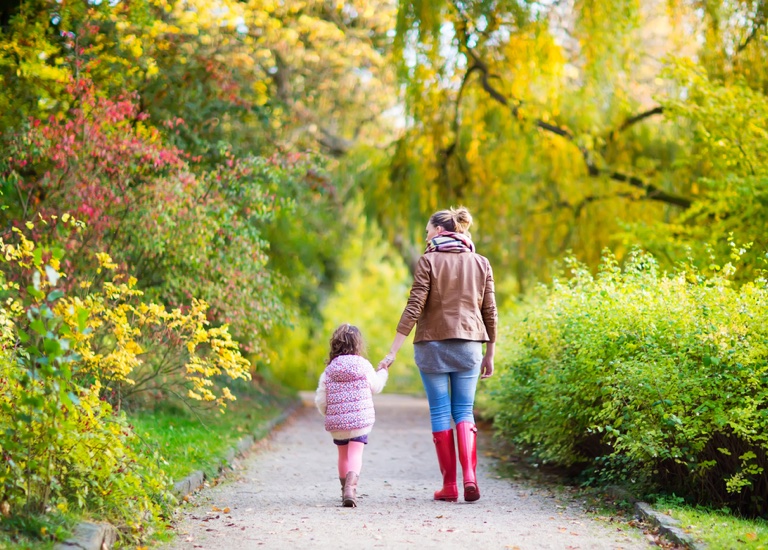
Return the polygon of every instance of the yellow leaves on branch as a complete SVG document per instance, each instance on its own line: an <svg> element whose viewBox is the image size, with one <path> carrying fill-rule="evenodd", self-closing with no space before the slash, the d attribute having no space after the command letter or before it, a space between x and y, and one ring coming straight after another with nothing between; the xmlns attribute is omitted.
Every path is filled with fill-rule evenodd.
<svg viewBox="0 0 768 550"><path fill-rule="evenodd" d="M84 297L64 297L56 305L56 311L72 329L73 350L81 356L81 368L102 379L133 385L136 372L150 362L161 360L156 356L172 357L172 364L164 367L166 373L177 372L191 386L187 394L192 399L216 403L222 406L235 398L226 387L216 394L212 378L223 374L232 379L250 379L250 364L241 354L237 342L233 341L227 326L210 328L206 316L209 304L195 299L188 308L167 310L161 304L142 302L143 292L135 288L136 281L133 277L122 283L123 276L117 275L113 280L103 283L101 292L95 291ZM78 330L78 320L84 310L88 313L85 330ZM102 253L99 257L100 264L105 267L112 265L110 257Z"/></svg>
<svg viewBox="0 0 768 550"><path fill-rule="evenodd" d="M35 246L33 242L27 239L20 229L13 227L12 231L18 235L20 240L19 244L15 245L6 243L0 238L0 247L3 256L6 262L13 262L25 268L29 268L33 265L34 251Z"/></svg>
<svg viewBox="0 0 768 550"><path fill-rule="evenodd" d="M235 398L226 387L217 391L212 378L223 374L232 379L250 379L250 363L241 355L238 343L233 341L227 326L210 327L207 318L208 304L196 299L188 306L168 310L164 305L143 300L144 293L136 287L137 279L118 273L106 282L81 281L68 294L53 299L52 310L68 328L66 332L70 347L78 355L76 371L92 374L97 382L133 385L139 371L142 377L148 372L162 372L166 379L190 388L189 397L215 403L222 406ZM16 245L0 239L0 260L26 271L32 279L41 301L65 274L58 272L60 251L38 246L19 229L14 229ZM7 281L0 273L0 288L10 294L0 309L0 344L16 341L16 319L25 315L18 282ZM98 271L114 271L119 267L107 253L97 253ZM69 216L62 216L60 221L74 225L80 223Z"/></svg>

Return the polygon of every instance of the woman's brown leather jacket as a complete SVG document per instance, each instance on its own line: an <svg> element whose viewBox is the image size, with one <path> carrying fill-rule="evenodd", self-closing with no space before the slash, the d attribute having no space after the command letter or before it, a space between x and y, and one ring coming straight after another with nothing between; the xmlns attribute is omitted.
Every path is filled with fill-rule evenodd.
<svg viewBox="0 0 768 550"><path fill-rule="evenodd" d="M496 342L497 315L493 276L490 264L486 258L473 252L452 253L448 252L429 252L422 255L417 264L408 302L397 326L397 332L406 335L417 325L414 342L454 339L488 342Z"/></svg>

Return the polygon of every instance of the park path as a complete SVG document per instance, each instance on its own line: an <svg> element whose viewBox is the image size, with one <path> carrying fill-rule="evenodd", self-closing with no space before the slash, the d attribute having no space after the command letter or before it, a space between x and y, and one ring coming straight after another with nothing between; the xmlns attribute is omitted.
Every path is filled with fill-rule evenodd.
<svg viewBox="0 0 768 550"><path fill-rule="evenodd" d="M650 544L641 531L620 522L610 522L585 514L583 501L553 493L547 488L531 486L498 477L493 468L493 460L483 453L483 441L491 435L479 432L478 477L482 498L474 503L449 503L432 501L432 494L439 484L440 475L431 438L426 400L418 398L385 394L375 396L377 421L366 450L358 490L358 508L341 508L335 446L323 429L322 417L313 407L302 408L266 440L262 441L227 480L198 494L179 513L176 539L164 548L168 550L186 549L231 550L271 548L356 549L380 548L393 549L465 548L482 549L648 549Z"/></svg>

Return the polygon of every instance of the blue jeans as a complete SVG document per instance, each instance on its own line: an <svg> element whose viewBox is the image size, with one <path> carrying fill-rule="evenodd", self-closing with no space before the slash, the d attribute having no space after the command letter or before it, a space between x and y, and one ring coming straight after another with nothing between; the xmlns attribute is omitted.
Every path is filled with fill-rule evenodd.
<svg viewBox="0 0 768 550"><path fill-rule="evenodd" d="M474 422L473 408L476 389L480 372L479 364L476 368L467 371L433 374L420 372L429 404L432 431L436 432L451 429L451 418L457 423L464 421Z"/></svg>

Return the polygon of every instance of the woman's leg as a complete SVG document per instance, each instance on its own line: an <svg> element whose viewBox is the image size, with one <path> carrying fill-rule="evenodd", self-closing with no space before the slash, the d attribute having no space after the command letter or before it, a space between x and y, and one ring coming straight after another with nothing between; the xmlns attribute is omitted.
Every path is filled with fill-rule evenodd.
<svg viewBox="0 0 768 550"><path fill-rule="evenodd" d="M456 424L456 431L458 443L459 457L463 474L464 496L465 501L470 502L478 500L480 495L476 477L476 439L477 429L475 425L473 411L474 398L480 369L478 367L469 371L451 373L452 414Z"/></svg>
<svg viewBox="0 0 768 550"><path fill-rule="evenodd" d="M449 391L449 374L427 374L422 372L421 374L429 404L433 439L440 469L443 479L443 487L434 493L434 499L455 502L458 497L458 491L456 483L456 455L454 433L451 427L451 401Z"/></svg>
<svg viewBox="0 0 768 550"><path fill-rule="evenodd" d="M480 372L480 365L468 371L453 372L448 375L450 378L450 403L451 415L454 421L457 425L461 422L470 422L474 425L474 418L473 409L477 385Z"/></svg>
<svg viewBox="0 0 768 550"><path fill-rule="evenodd" d="M433 432L439 432L451 429L451 397L449 393L449 389L450 375L445 373L433 374L420 372L428 401L430 410L431 427Z"/></svg>

